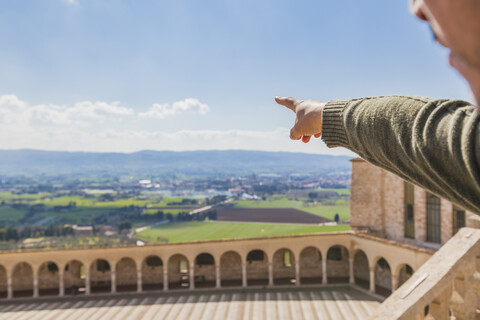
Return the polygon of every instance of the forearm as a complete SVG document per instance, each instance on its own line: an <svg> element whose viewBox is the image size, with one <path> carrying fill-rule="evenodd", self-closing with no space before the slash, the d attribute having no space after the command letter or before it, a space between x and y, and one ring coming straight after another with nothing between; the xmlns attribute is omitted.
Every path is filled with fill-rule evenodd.
<svg viewBox="0 0 480 320"><path fill-rule="evenodd" d="M346 101L331 101L325 107L323 113L322 138L329 147L342 146L352 150L366 160L398 175L407 180L425 188L474 212L480 213L480 170L479 162L480 118L477 108L464 101L436 100L424 98L397 96L357 99Z"/></svg>

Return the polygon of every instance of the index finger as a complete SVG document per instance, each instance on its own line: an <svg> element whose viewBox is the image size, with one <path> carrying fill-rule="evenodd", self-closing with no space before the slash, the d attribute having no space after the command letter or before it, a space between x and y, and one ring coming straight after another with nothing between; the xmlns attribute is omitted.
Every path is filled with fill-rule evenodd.
<svg viewBox="0 0 480 320"><path fill-rule="evenodd" d="M284 106L288 108L294 112L296 111L296 104L297 104L299 100L296 99L291 97L277 97L279 96L275 97L275 101L279 104Z"/></svg>

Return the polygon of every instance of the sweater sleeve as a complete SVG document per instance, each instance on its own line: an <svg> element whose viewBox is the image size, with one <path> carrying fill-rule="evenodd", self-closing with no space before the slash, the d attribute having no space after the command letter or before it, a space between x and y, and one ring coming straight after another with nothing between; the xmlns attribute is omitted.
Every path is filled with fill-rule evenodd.
<svg viewBox="0 0 480 320"><path fill-rule="evenodd" d="M480 116L478 108L464 101L441 100L418 97L393 96L356 99L345 101L329 101L322 112L322 138L328 147L345 147L356 153L367 161L396 174L406 180L422 187L475 213L480 215Z"/></svg>

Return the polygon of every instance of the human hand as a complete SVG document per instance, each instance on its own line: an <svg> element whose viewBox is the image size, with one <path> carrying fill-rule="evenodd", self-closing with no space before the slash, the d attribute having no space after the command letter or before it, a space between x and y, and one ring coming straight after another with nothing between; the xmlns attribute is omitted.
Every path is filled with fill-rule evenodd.
<svg viewBox="0 0 480 320"><path fill-rule="evenodd" d="M322 120L322 112L326 103L315 100L300 100L290 97L275 97L275 101L279 104L284 106L295 112L296 116L295 123L290 132L290 138L293 140L301 140L307 144L310 140L311 136L318 138L321 136Z"/></svg>

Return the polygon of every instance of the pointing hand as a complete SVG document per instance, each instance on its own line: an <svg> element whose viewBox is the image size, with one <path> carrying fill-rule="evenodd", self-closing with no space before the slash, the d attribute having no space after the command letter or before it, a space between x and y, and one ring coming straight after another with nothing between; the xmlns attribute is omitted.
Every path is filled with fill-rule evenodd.
<svg viewBox="0 0 480 320"><path fill-rule="evenodd" d="M284 106L295 112L296 116L295 123L290 132L290 138L293 140L301 140L305 143L309 142L312 135L317 138L321 136L322 120L322 112L326 103L315 100L300 100L290 97L275 97L275 101L279 104Z"/></svg>

